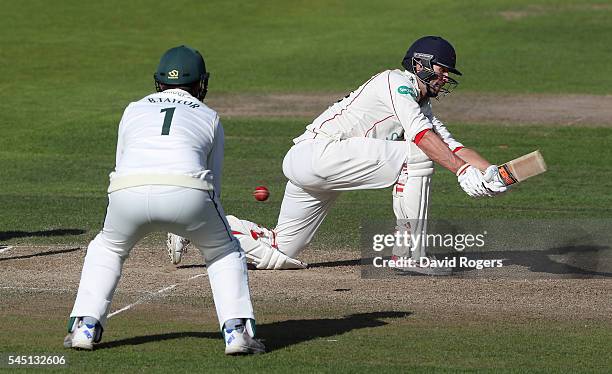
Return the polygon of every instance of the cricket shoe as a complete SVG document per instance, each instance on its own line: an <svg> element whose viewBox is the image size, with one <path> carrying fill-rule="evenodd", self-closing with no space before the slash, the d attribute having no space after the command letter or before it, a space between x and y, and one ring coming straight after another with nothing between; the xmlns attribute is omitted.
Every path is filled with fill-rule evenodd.
<svg viewBox="0 0 612 374"><path fill-rule="evenodd" d="M187 249L190 243L189 240L178 235L172 233L168 233L166 242L167 248L167 253L170 259L172 264L176 265L180 263L183 255L187 252Z"/></svg>
<svg viewBox="0 0 612 374"><path fill-rule="evenodd" d="M224 329L223 334L226 345L225 350L225 355L243 355L264 353L266 349L263 343L251 336L244 326L238 326L234 329Z"/></svg>
<svg viewBox="0 0 612 374"><path fill-rule="evenodd" d="M72 317L69 322L69 334L64 339L64 347L69 348L87 350L93 350L94 344L101 340L102 329L99 324L85 324L81 318Z"/></svg>
<svg viewBox="0 0 612 374"><path fill-rule="evenodd" d="M428 256L425 261L418 260L414 262L412 266L400 268L395 268L404 273L412 273L421 275L438 276L451 276L453 272L453 267L439 266L425 266L428 265L435 264L437 259L433 256ZM396 260L399 258L395 255L390 259Z"/></svg>

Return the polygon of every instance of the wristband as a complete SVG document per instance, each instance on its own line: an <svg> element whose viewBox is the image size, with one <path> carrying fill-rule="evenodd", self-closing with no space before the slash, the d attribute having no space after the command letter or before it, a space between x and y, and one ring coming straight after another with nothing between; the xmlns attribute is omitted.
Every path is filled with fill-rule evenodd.
<svg viewBox="0 0 612 374"><path fill-rule="evenodd" d="M457 170L456 175L457 176L459 176L463 174L470 166L468 163L466 163L463 165Z"/></svg>

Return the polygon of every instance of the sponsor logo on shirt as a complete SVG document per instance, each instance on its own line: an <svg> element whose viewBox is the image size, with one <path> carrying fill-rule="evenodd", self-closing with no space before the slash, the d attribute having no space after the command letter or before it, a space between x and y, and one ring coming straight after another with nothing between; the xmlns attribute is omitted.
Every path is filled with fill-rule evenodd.
<svg viewBox="0 0 612 374"><path fill-rule="evenodd" d="M417 96L415 91L413 88L406 86L399 86L397 90L398 93L404 95L411 95L415 100Z"/></svg>

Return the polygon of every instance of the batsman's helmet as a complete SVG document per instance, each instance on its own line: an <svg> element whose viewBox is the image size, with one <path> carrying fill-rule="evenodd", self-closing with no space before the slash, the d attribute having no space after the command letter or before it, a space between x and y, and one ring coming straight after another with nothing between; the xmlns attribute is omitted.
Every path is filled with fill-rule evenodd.
<svg viewBox="0 0 612 374"><path fill-rule="evenodd" d="M206 95L208 86L209 74L206 70L204 59L198 51L185 45L181 45L170 49L163 54L154 75L155 86L158 92L162 91L161 85L176 87L191 87L198 83L197 89L190 93L202 101Z"/></svg>
<svg viewBox="0 0 612 374"><path fill-rule="evenodd" d="M435 75L432 65L438 65L445 68L450 72L458 75L462 75L460 71L456 69L456 55L455 50L449 42L441 37L437 36L425 36L415 41L409 48L402 62L403 67L407 70L417 75L417 77L425 83L428 84ZM417 63L421 65L423 69L417 73L416 68ZM456 80L449 78L449 83L456 85L458 84ZM451 90L445 90L446 93Z"/></svg>

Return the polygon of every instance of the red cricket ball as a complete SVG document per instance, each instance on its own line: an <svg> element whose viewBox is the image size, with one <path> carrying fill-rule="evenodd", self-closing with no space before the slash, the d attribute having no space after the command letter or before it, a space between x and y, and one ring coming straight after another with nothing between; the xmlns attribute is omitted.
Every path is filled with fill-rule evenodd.
<svg viewBox="0 0 612 374"><path fill-rule="evenodd" d="M253 195L256 200L260 201L264 201L268 199L270 193L266 186L257 186L253 192Z"/></svg>

